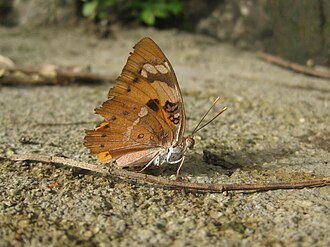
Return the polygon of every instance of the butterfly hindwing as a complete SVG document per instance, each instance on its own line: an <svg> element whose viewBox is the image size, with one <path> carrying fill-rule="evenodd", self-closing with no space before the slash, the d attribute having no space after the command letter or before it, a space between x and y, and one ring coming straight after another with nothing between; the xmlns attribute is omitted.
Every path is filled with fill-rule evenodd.
<svg viewBox="0 0 330 247"><path fill-rule="evenodd" d="M171 133L169 129L165 130L161 122L159 122L158 117L149 109L145 106L135 102L127 101L123 102L114 98L113 100L104 102L102 106L95 111L97 113L104 117L104 121L93 130L86 130L85 144L91 151L91 153L96 154L107 152L109 153L106 160L115 159L127 153L132 152L155 148L159 149L164 146L169 133Z"/></svg>

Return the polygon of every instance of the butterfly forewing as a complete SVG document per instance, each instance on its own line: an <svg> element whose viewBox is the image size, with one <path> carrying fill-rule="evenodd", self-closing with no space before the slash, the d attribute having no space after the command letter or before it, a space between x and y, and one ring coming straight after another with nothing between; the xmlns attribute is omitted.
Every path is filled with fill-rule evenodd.
<svg viewBox="0 0 330 247"><path fill-rule="evenodd" d="M123 166L127 164L132 165L143 163L156 157L161 149L165 149L180 143L182 140L185 124L185 116L182 98L177 80L171 65L159 47L149 38L145 38L135 45L134 50L129 57L125 66L121 74L116 81L115 87L110 90L108 99L100 108L96 109L96 113L104 117L105 120L97 127L93 130L86 131L85 144L93 154L97 154L100 161L109 162L107 161L117 160L118 165Z"/></svg>
<svg viewBox="0 0 330 247"><path fill-rule="evenodd" d="M116 87L110 90L109 95L109 99L115 96L124 95L137 101L144 105L146 105L157 114L171 128L174 138L174 145L181 139L184 131L185 124L185 116L182 98L179 86L174 72L170 63L161 50L150 38L144 38L134 46L134 51L130 56L127 61L120 76L118 77Z"/></svg>

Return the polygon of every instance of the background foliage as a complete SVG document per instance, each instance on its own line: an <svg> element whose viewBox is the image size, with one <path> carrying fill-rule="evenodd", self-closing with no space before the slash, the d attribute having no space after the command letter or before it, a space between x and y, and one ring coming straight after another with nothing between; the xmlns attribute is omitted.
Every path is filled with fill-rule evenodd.
<svg viewBox="0 0 330 247"><path fill-rule="evenodd" d="M82 11L83 16L90 18L97 21L110 20L114 18L119 15L121 19L137 19L143 23L149 25L154 25L157 19L161 18L163 19L180 14L183 9L182 4L180 0L83 0Z"/></svg>

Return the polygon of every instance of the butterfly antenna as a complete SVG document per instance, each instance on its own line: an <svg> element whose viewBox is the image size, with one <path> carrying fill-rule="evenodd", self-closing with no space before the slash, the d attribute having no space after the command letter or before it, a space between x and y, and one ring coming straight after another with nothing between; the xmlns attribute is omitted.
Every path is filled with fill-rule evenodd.
<svg viewBox="0 0 330 247"><path fill-rule="evenodd" d="M195 133L197 132L212 122L220 115L225 111L227 110L227 107L223 107L225 108L222 108L218 114L216 115L210 120L200 127L193 132Z"/></svg>
<svg viewBox="0 0 330 247"><path fill-rule="evenodd" d="M208 114L215 105L220 99L220 97L217 97L214 101L210 108L208 110L203 116L193 131L192 134L193 135L200 130L209 124L213 121L221 114L228 109L226 108L228 107L224 107L223 109L221 109L219 113L210 120L204 124L205 125L200 126L203 121Z"/></svg>
<svg viewBox="0 0 330 247"><path fill-rule="evenodd" d="M214 101L210 108L209 108L200 120L196 126L192 133L193 136L197 131L196 131L200 125L203 121L210 111L220 99L219 95Z"/></svg>

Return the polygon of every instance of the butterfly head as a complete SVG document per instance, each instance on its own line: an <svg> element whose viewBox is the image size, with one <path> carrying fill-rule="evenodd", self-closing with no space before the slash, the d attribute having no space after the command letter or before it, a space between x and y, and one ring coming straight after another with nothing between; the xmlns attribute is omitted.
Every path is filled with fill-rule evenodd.
<svg viewBox="0 0 330 247"><path fill-rule="evenodd" d="M185 142L186 148L191 150L192 149L193 149L195 142L194 137L191 135L190 135L185 138Z"/></svg>

